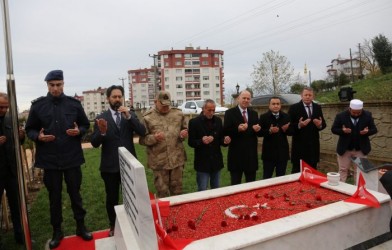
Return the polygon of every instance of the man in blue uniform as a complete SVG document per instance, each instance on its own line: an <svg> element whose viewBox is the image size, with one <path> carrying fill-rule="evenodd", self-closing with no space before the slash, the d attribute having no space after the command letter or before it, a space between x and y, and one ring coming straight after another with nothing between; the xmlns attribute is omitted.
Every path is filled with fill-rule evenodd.
<svg viewBox="0 0 392 250"><path fill-rule="evenodd" d="M48 91L47 96L39 98L33 101L25 128L29 138L35 142L36 146L35 166L44 169L44 183L49 193L51 223L53 227L53 237L49 244L50 250L58 247L64 235L61 229L62 217L62 182L64 177L67 187L67 191L70 197L72 210L77 224L76 234L86 240L90 240L93 238L91 233L87 230L84 224L84 219L86 212L82 205L82 199L80 193L80 189L82 178L82 174L80 166L85 162L81 145L81 138L88 130L90 125L80 102L74 98L64 95L63 91L64 83L62 70L53 70L48 73L45 79L47 83Z"/></svg>

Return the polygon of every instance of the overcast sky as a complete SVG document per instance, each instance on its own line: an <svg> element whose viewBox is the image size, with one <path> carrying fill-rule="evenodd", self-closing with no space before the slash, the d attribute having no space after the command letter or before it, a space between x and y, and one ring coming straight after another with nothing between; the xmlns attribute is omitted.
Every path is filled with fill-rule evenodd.
<svg viewBox="0 0 392 250"><path fill-rule="evenodd" d="M195 47L224 50L225 93L233 93L237 81L242 88L252 84L251 73L256 62L262 60L262 53L272 50L277 51L291 62L296 74L303 71L305 62L311 72L312 80L325 78L327 65L339 55L344 58L349 58L349 49L356 53L358 44L365 39L371 39L381 33L392 40L392 0L332 0L326 1L304 0L179 0L46 0L22 1L8 0L10 17L14 72L19 110L29 109L31 100L47 94L47 87L43 80L47 72L53 69L63 69L65 78L65 91L67 95L81 94L85 90L89 90L121 83L120 78L127 78L127 70L150 67L154 61L148 56L161 50L182 49L191 44ZM1 31L0 47L0 91L6 91L6 71L4 51L4 35Z"/></svg>

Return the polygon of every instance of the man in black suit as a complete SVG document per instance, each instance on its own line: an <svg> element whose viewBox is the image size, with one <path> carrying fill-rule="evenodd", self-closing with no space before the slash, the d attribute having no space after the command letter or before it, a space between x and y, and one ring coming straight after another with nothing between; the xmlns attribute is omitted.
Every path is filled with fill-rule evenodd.
<svg viewBox="0 0 392 250"><path fill-rule="evenodd" d="M333 124L331 130L333 134L339 135L339 138L337 146L337 154L339 168L340 178L341 181L346 182L348 171L351 165L351 157L366 157L371 150L371 146L369 136L376 134L377 130L372 115L369 111L363 110L363 102L357 99L351 100L349 109L338 114L336 116Z"/></svg>
<svg viewBox="0 0 392 250"><path fill-rule="evenodd" d="M292 173L300 172L300 160L304 161L314 168L316 169L320 158L320 152L319 131L325 129L326 125L321 106L314 102L313 103L314 95L313 89L309 87L305 87L301 93L301 101L290 106L288 113L290 117L290 126L289 128L292 134L292 148L291 153Z"/></svg>
<svg viewBox="0 0 392 250"><path fill-rule="evenodd" d="M109 236L113 236L116 216L114 208L119 202L119 192L121 181L118 150L119 147L124 147L136 157L136 154L133 141L134 132L141 136L145 134L146 131L144 126L139 121L135 113L130 111L124 106L122 106L124 95L124 90L122 86L117 86L113 85L107 89L106 94L110 107L109 109L97 117L91 141L91 144L96 148L102 145L101 160L100 169L102 178L105 184L106 198L106 208L109 220L110 226Z"/></svg>
<svg viewBox="0 0 392 250"><path fill-rule="evenodd" d="M13 133L12 129L10 116L8 114L9 103L7 94L0 92L0 203L5 189L10 209L15 241L19 244L24 244L24 239L19 210L19 192L17 172L17 165L15 151L15 147L12 138ZM25 132L21 128L19 131L19 137L22 144L25 137ZM0 239L0 250L1 246L1 236Z"/></svg>
<svg viewBox="0 0 392 250"><path fill-rule="evenodd" d="M271 97L269 101L269 111L268 111L260 116L259 123L261 127L261 136L264 136L262 147L263 173L263 179L267 179L272 177L275 169L276 169L276 176L282 176L286 174L287 163L289 158L289 146L287 138L290 121L289 115L282 111L281 110L281 102L279 97Z"/></svg>
<svg viewBox="0 0 392 250"><path fill-rule="evenodd" d="M257 135L261 128L258 123L258 116L257 112L249 108L251 97L250 91L243 90L239 95L238 100L238 106L231 108L225 112L224 121L224 134L231 138L231 143L229 144L228 157L227 161L228 163L228 169L231 175L231 185L240 184L244 173L246 182L256 181L256 172L258 168L257 145Z"/></svg>
<svg viewBox="0 0 392 250"><path fill-rule="evenodd" d="M209 181L211 189L220 187L220 170L224 167L223 158L221 150L221 146L227 146L230 142L230 136L223 136L223 127L221 118L214 115L216 106L215 102L208 98L204 103L201 114L189 121L188 138L188 143L190 147L194 148L194 168L197 172L196 179L198 187L198 191L206 190L208 186Z"/></svg>

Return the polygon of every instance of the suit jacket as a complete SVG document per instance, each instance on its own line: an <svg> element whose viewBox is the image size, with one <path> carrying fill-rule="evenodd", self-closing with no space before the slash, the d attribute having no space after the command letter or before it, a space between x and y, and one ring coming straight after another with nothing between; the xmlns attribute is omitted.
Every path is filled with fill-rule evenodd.
<svg viewBox="0 0 392 250"><path fill-rule="evenodd" d="M134 146L133 139L134 132L141 136L145 134L146 130L144 126L138 119L135 113L130 111L132 117L128 120L122 117L119 130L113 118L110 110L107 110L97 117L97 119L104 118L107 122L107 130L106 135L101 135L101 134L96 122L94 126L94 130L91 141L91 144L96 148L102 145L101 159L100 170L102 172L115 173L120 171L119 164L118 147L124 147L131 153L136 157L136 154Z"/></svg>
<svg viewBox="0 0 392 250"><path fill-rule="evenodd" d="M258 124L258 116L257 112L249 108L247 109L248 115L248 129L243 132L239 132L238 129L239 124L244 123L242 115L240 110L238 106L231 108L225 112L224 121L224 134L231 137L231 143L229 144L228 157L228 171L244 171L249 172L256 171L258 168L257 143L258 143L257 137L257 133L252 129L252 126Z"/></svg>
<svg viewBox="0 0 392 250"><path fill-rule="evenodd" d="M369 136L373 135L377 133L377 129L374 122L371 112L364 110L360 116L357 125L358 129L356 134L354 126L351 120L350 112L347 110L336 115L334 122L332 126L331 130L333 134L339 135L337 147L337 154L342 155L347 151L351 141L355 136L359 141L360 150L366 155L371 151L371 146ZM342 129L344 125L347 128L351 128L353 133L345 134ZM366 135L360 135L359 131L363 130L367 126L369 130Z"/></svg>
<svg viewBox="0 0 392 250"><path fill-rule="evenodd" d="M194 169L200 172L211 173L216 172L220 170L224 167L222 154L220 146L225 146L224 142L223 127L221 118L213 115L212 122L212 129L207 128L206 117L202 114L194 118L189 121L188 130L188 145L194 149ZM213 136L214 140L209 144L205 144L201 141L203 136Z"/></svg>
<svg viewBox="0 0 392 250"><path fill-rule="evenodd" d="M319 131L325 129L326 125L325 119L324 119L321 106L313 102L312 103L312 115L311 119L322 119L322 124L320 128L316 127L312 121L305 127L301 128L298 127L299 121L301 117L305 120L309 117L302 101L297 103L290 106L288 113L290 117L290 133L292 133L292 142L291 159L293 162L301 159L307 162L319 162L320 156L320 152Z"/></svg>
<svg viewBox="0 0 392 250"><path fill-rule="evenodd" d="M4 135L7 139L7 141L2 145L0 145L0 150L4 150L5 157L4 159L0 159L0 168L5 167L6 162L10 167L10 169L12 176L12 177L17 178L17 167L15 149L13 144L12 143L12 139L13 135L12 130L12 126L11 122L10 117L6 114L3 121L0 125L2 128L3 134L0 134L0 136ZM4 178L8 178L10 176L0 176L0 179L4 177ZM20 142L22 144L24 140L23 138Z"/></svg>
<svg viewBox="0 0 392 250"><path fill-rule="evenodd" d="M270 110L260 116L259 123L261 127L261 131L260 135L264 137L262 147L262 154L261 159L270 161L275 160L287 161L289 158L289 146L287 136L289 132L288 128L284 133L281 127L291 121L288 114L281 111L279 113L279 117L277 120ZM277 126L280 128L278 133L268 133L271 126Z"/></svg>

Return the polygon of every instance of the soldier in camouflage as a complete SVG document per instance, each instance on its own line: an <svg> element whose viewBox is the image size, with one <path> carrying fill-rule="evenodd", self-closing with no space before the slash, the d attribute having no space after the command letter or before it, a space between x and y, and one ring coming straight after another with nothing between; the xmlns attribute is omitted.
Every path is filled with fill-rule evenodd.
<svg viewBox="0 0 392 250"><path fill-rule="evenodd" d="M143 122L146 128L146 135L139 138L139 144L147 146L148 166L153 170L154 178L154 183L158 197L166 197L172 195L178 195L182 193L182 180L183 170L186 159L186 155L183 142L188 135L187 126L185 118L180 110L171 107L170 93L166 91L159 91L155 100L155 108L148 111L143 115Z"/></svg>

